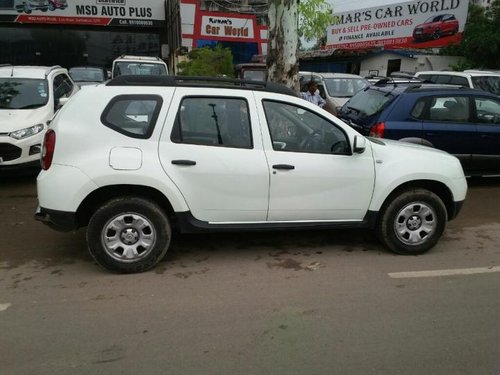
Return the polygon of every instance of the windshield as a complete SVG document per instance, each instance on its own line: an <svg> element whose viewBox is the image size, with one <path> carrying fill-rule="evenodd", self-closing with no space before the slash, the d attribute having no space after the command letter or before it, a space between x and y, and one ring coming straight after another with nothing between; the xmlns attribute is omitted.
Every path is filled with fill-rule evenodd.
<svg viewBox="0 0 500 375"><path fill-rule="evenodd" d="M74 81L81 82L104 82L105 78L103 70L96 68L71 68L69 71L70 76Z"/></svg>
<svg viewBox="0 0 500 375"><path fill-rule="evenodd" d="M438 15L440 16L433 16L427 19L424 23L431 23L440 21L442 17L442 15Z"/></svg>
<svg viewBox="0 0 500 375"><path fill-rule="evenodd" d="M473 77L471 78L473 85L474 88L476 88L498 95L500 95L500 76L476 76L478 77Z"/></svg>
<svg viewBox="0 0 500 375"><path fill-rule="evenodd" d="M394 95L388 95L388 93L376 90L368 90L360 92L349 100L346 104L348 109L353 110L359 114L358 118L359 117L366 117L371 116L377 113L383 109L387 103L391 101Z"/></svg>
<svg viewBox="0 0 500 375"><path fill-rule="evenodd" d="M0 109L30 109L44 106L48 101L48 86L46 80L38 79L6 78L0 78Z"/></svg>
<svg viewBox="0 0 500 375"><path fill-rule="evenodd" d="M334 97L338 97L349 98L361 90L370 85L370 84L367 80L360 78L328 78L324 79L327 91L330 96Z"/></svg>
<svg viewBox="0 0 500 375"><path fill-rule="evenodd" d="M122 75L167 75L167 74L164 64L149 63L131 62L127 62L123 61L115 63L114 77Z"/></svg>

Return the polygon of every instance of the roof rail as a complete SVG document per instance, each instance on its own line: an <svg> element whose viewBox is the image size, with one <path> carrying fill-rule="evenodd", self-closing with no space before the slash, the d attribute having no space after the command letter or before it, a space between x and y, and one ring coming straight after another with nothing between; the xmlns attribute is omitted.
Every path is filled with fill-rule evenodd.
<svg viewBox="0 0 500 375"><path fill-rule="evenodd" d="M386 77L379 80L373 85L378 86L389 84L397 85L398 84L410 84L421 83L425 82L423 81L417 77L408 78L394 77Z"/></svg>
<svg viewBox="0 0 500 375"><path fill-rule="evenodd" d="M296 92L284 85L271 82L235 79L229 78L207 77L177 76L157 76L135 75L123 75L115 78L109 81L105 86L151 86L200 87L223 88L232 88L252 90L266 91L295 96L297 96Z"/></svg>

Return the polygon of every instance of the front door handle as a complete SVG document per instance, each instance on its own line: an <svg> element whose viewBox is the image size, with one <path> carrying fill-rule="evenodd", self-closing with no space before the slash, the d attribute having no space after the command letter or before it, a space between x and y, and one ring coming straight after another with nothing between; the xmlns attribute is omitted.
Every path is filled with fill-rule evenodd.
<svg viewBox="0 0 500 375"><path fill-rule="evenodd" d="M196 161L188 160L173 160L172 159L171 164L176 165L192 166L196 165Z"/></svg>
<svg viewBox="0 0 500 375"><path fill-rule="evenodd" d="M285 170L292 170L296 168L292 165L284 164L277 164L272 166L274 168L272 169Z"/></svg>

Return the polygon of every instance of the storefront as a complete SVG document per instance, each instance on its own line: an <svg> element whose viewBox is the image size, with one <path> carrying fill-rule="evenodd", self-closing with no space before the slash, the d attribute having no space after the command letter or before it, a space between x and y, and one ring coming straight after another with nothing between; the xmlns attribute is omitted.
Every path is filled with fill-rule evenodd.
<svg viewBox="0 0 500 375"><path fill-rule="evenodd" d="M206 2L198 0L181 0L182 46L189 50L195 48L220 44L224 47L230 48L233 54L233 63L236 64L250 62L253 56L258 55L267 55L267 48L268 26L266 25L263 17L258 18L255 14L249 14L230 12L224 9L217 11L211 9L207 9Z"/></svg>
<svg viewBox="0 0 500 375"><path fill-rule="evenodd" d="M0 0L0 63L31 65L60 65L68 68L79 65L91 65L110 67L113 60L123 54L143 55L164 57L168 56L168 48L166 42L165 0Z"/></svg>

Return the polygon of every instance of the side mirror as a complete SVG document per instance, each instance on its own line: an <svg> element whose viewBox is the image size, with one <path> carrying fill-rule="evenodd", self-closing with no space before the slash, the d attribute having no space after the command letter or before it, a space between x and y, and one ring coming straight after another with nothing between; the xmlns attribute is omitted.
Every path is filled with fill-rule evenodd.
<svg viewBox="0 0 500 375"><path fill-rule="evenodd" d="M62 97L57 100L56 108L59 109L67 103L70 98L68 97Z"/></svg>
<svg viewBox="0 0 500 375"><path fill-rule="evenodd" d="M353 153L358 153L360 154L364 152L366 148L366 143L367 141L365 137L355 135L357 136L354 137L353 148Z"/></svg>

